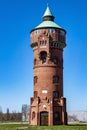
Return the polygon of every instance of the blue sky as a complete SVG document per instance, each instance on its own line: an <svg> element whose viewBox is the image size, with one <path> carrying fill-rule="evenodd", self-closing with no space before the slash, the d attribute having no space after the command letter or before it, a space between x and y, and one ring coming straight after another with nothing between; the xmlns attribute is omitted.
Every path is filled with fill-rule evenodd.
<svg viewBox="0 0 87 130"><path fill-rule="evenodd" d="M61 0L0 0L0 105L2 108L4 113L5 111L6 113L6 109L9 108L10 112L15 110L17 111L21 111L21 108L22 104L29 104L30 100L30 98L33 94L33 52L31 48L30 47L30 33L29 35L30 30L37 26L41 22L41 18L44 13L48 2L49 6L52 12L55 17L55 22L64 28L67 32L67 46L64 50L64 95L67 99L67 111L87 110L87 75L86 77L87 71L87 36L87 1L85 0L65 0L67 1Z"/></svg>

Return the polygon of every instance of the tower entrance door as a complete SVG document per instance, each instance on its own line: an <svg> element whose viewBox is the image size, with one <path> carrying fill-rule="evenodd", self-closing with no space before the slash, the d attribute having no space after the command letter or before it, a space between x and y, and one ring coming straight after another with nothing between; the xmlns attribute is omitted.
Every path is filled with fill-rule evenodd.
<svg viewBox="0 0 87 130"><path fill-rule="evenodd" d="M40 125L43 126L47 126L48 124L48 112L44 111L46 112L41 112L40 115Z"/></svg>

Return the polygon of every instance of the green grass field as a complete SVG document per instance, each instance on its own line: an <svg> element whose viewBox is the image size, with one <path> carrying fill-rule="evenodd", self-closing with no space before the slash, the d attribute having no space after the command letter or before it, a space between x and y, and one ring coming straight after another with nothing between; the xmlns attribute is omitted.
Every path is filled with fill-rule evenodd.
<svg viewBox="0 0 87 130"><path fill-rule="evenodd" d="M56 126L30 126L27 124L0 124L0 130L87 130L87 125L74 125L60 126L62 125Z"/></svg>

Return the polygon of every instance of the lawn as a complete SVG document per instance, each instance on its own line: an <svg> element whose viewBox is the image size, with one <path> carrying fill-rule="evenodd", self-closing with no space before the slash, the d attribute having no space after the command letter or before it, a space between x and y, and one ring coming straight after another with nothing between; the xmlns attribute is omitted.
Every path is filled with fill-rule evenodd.
<svg viewBox="0 0 87 130"><path fill-rule="evenodd" d="M7 123L9 124L5 123L7 124L1 123L0 126L0 130L27 130L26 127L27 129L29 125L27 124L11 124Z"/></svg>
<svg viewBox="0 0 87 130"><path fill-rule="evenodd" d="M62 125L56 126L30 126L27 124L0 124L0 130L87 130L87 125L74 125L60 126Z"/></svg>

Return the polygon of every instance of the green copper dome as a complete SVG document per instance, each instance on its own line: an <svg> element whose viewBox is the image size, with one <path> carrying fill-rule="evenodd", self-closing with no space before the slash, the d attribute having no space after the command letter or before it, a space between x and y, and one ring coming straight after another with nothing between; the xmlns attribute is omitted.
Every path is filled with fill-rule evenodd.
<svg viewBox="0 0 87 130"><path fill-rule="evenodd" d="M52 28L62 28L54 22L54 16L53 16L51 11L50 10L48 6L47 6L46 10L42 18L42 20L43 20L41 24L40 24L34 29L45 28L49 27Z"/></svg>
<svg viewBox="0 0 87 130"><path fill-rule="evenodd" d="M41 28L46 28L44 27L48 28L46 27L55 28L62 28L54 22L52 21L43 21L41 24L36 27L36 29Z"/></svg>
<svg viewBox="0 0 87 130"><path fill-rule="evenodd" d="M32 32L34 30L46 28L57 28L61 29L65 31L64 29L54 22L54 16L52 14L52 12L51 12L49 7L47 6L46 10L43 16L42 17L42 22L32 30L30 31Z"/></svg>

